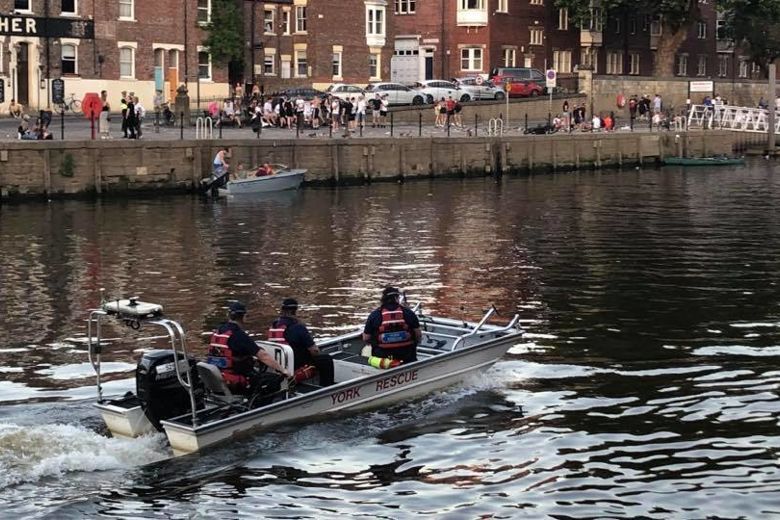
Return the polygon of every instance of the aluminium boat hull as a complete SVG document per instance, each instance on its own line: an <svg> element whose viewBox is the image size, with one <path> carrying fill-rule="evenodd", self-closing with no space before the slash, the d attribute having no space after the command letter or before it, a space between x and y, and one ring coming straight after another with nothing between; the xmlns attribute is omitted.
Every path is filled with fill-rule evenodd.
<svg viewBox="0 0 780 520"><path fill-rule="evenodd" d="M219 188L220 195L229 195L231 196L255 194L297 189L303 181L304 175L307 170L301 169L290 169L268 176L234 180L229 181L225 188Z"/></svg>
<svg viewBox="0 0 780 520"><path fill-rule="evenodd" d="M460 382L469 375L487 369L506 353L522 334L518 331L460 349L436 355L424 360L386 370L339 360L334 361L336 372L351 370L356 377L339 384L294 397L260 408L193 426L189 415L183 416L165 421L161 421L175 455L192 453L230 438L282 423L317 418L337 412L362 410L386 405L419 397L434 391Z"/></svg>

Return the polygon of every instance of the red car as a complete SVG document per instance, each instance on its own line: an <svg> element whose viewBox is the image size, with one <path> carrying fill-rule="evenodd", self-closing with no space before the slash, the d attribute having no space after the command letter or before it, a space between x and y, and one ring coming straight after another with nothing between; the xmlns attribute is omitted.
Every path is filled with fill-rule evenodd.
<svg viewBox="0 0 780 520"><path fill-rule="evenodd" d="M543 73L536 69L507 67L493 69L491 76L493 82L497 87L505 89L510 97L534 97L544 94L545 77Z"/></svg>

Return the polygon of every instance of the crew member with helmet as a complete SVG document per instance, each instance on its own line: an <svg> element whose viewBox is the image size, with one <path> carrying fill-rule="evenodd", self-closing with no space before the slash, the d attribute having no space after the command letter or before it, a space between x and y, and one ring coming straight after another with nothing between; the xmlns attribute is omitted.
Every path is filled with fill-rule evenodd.
<svg viewBox="0 0 780 520"><path fill-rule="evenodd" d="M291 377L275 359L251 339L244 330L244 320L247 308L240 302L234 302L229 305L228 321L224 323L212 334L208 356L208 362L219 367L224 381L232 392L252 397L256 395L268 395L280 391L283 377ZM279 373L270 373L269 368ZM268 397L267 402L271 403L272 397ZM255 359L260 362L259 367L255 363Z"/></svg>
<svg viewBox="0 0 780 520"><path fill-rule="evenodd" d="M408 363L417 360L417 345L422 335L418 318L413 311L400 304L400 293L398 289L388 286L382 291L381 306L373 311L367 319L362 337L365 342L370 342L373 357L388 358Z"/></svg>
<svg viewBox="0 0 780 520"><path fill-rule="evenodd" d="M269 341L288 345L294 350L296 376L300 374L308 375L308 372L300 370L306 367L314 367L319 375L319 386L329 386L334 384L334 365L332 356L320 352L306 326L297 319L298 301L292 298L287 298L282 301L279 318L273 322L269 330Z"/></svg>

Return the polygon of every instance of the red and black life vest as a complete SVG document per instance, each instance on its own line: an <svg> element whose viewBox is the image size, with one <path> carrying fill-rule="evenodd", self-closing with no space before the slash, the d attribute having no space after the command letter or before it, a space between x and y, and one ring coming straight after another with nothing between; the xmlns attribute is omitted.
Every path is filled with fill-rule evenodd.
<svg viewBox="0 0 780 520"><path fill-rule="evenodd" d="M249 381L247 377L235 372L237 362L246 361L236 357L228 345L228 341L233 332L230 328L222 332L214 331L211 337L208 353L207 362L216 366L220 369L223 379L229 387L244 387L248 386Z"/></svg>
<svg viewBox="0 0 780 520"><path fill-rule="evenodd" d="M394 310L389 310L383 307L380 309L381 315L381 321L377 335L377 346L387 349L411 347L415 342L410 328L404 319L403 308L399 306Z"/></svg>
<svg viewBox="0 0 780 520"><path fill-rule="evenodd" d="M288 325L281 320L276 320L272 325L268 332L268 339L269 341L285 345L289 345L287 341L284 336L287 326Z"/></svg>

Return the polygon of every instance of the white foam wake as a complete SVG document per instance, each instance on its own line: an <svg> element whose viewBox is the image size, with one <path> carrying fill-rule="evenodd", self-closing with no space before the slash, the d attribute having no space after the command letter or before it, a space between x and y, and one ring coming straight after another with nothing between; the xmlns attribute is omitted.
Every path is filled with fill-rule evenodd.
<svg viewBox="0 0 780 520"><path fill-rule="evenodd" d="M155 434L133 439L111 438L102 436L91 430L75 425L60 424L33 426L22 426L14 424L0 424L0 489L23 482L35 481L45 477L60 476L69 472L88 472L130 468L149 463L169 457L164 434Z"/></svg>

